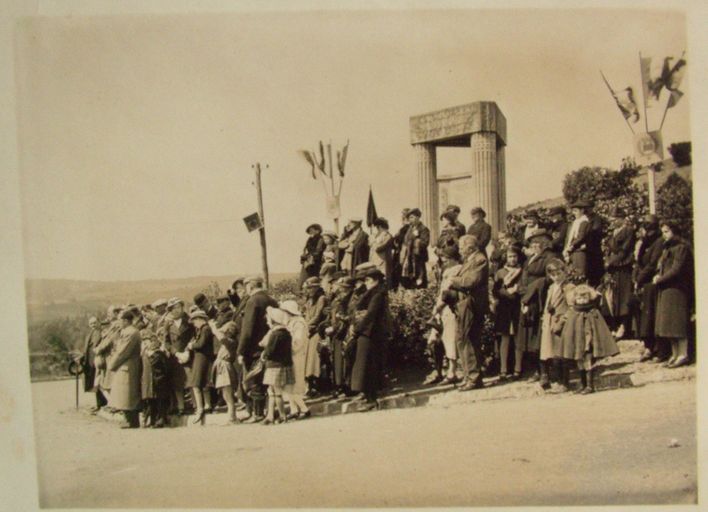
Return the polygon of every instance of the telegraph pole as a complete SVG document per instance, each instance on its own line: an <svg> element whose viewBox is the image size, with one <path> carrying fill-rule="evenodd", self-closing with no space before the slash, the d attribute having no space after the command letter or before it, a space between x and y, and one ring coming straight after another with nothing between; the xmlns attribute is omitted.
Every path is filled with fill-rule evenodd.
<svg viewBox="0 0 708 512"><path fill-rule="evenodd" d="M262 268L264 277L265 287L269 289L269 276L267 258L265 227L262 193L261 178L261 167L260 163L257 163L251 167L255 169L255 184L257 192L258 206L258 211L262 225L259 230L262 262ZM269 167L266 163L266 169Z"/></svg>

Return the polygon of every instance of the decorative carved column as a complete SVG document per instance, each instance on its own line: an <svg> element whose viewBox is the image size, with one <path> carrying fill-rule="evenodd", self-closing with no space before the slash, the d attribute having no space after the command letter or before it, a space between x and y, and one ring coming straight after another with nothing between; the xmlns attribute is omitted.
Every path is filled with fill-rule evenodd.
<svg viewBox="0 0 708 512"><path fill-rule="evenodd" d="M497 150L497 165L499 181L499 223L498 228L500 231L506 229L506 187L505 164L505 146L500 146Z"/></svg>
<svg viewBox="0 0 708 512"><path fill-rule="evenodd" d="M496 141L496 136L494 132L483 131L471 134L472 164L472 182L475 205L484 209L487 215L486 220L492 227L495 234L499 227L499 217L500 213L499 194L500 185L499 180Z"/></svg>
<svg viewBox="0 0 708 512"><path fill-rule="evenodd" d="M414 149L416 153L416 162L418 174L418 206L422 212L422 222L430 229L431 237L431 244L436 243L439 229L438 224L438 189L436 163L436 152L434 144L426 143L421 144L414 144Z"/></svg>

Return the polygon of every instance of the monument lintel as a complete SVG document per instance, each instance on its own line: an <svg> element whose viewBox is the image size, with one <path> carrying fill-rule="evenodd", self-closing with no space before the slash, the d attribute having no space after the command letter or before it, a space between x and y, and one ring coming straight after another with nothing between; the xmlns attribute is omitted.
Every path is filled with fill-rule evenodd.
<svg viewBox="0 0 708 512"><path fill-rule="evenodd" d="M497 141L501 146L506 145L506 119L495 102L479 101L410 117L411 144L431 143L435 142L439 145L461 146L470 145L463 142L464 138L478 132L494 132L497 136Z"/></svg>

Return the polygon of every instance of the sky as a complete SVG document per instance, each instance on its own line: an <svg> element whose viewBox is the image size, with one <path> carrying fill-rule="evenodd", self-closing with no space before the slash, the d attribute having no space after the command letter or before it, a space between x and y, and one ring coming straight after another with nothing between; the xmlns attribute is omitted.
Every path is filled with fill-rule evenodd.
<svg viewBox="0 0 708 512"><path fill-rule="evenodd" d="M17 78L25 268L27 277L114 280L256 273L260 270L258 234L247 232L241 218L257 210L252 164L262 162L265 218L271 272L296 272L307 226L316 221L329 228L322 185L311 178L309 169L296 150L313 149L321 139L337 148L350 141L342 200L342 217L364 216L370 186L379 212L397 229L399 211L417 202L415 159L409 136L409 116L476 101L496 101L507 120L506 176L508 208L560 196L563 175L586 164L616 167L632 150L632 135L602 81L600 68L616 90L632 84L640 101L639 52L658 61L686 50L684 16L666 11L578 10L494 10L386 11L334 11L166 16L31 18L19 24L17 34ZM665 145L690 139L688 73L682 87L686 95L668 114L662 131ZM469 149L438 150L439 175L467 172L473 163ZM649 129L658 129L663 111L662 104L649 110Z"/></svg>

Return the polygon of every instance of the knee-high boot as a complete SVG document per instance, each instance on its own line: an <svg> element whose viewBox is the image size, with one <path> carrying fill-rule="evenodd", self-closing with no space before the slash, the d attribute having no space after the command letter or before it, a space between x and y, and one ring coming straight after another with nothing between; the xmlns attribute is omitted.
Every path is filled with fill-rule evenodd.
<svg viewBox="0 0 708 512"><path fill-rule="evenodd" d="M583 369L579 369L580 379L580 383L578 389L577 387L577 392L581 392L586 388L587 384L587 371Z"/></svg>
<svg viewBox="0 0 708 512"><path fill-rule="evenodd" d="M550 389L550 360L544 360L540 362L540 384L543 389Z"/></svg>

